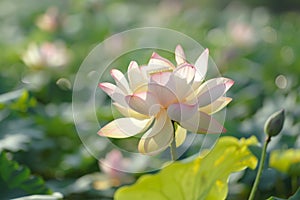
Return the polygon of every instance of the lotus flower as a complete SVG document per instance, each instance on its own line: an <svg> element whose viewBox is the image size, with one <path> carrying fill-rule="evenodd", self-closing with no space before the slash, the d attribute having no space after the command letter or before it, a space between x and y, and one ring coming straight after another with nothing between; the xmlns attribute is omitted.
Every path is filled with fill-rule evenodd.
<svg viewBox="0 0 300 200"><path fill-rule="evenodd" d="M22 59L26 65L33 69L42 69L46 67L52 68L61 67L65 65L69 62L69 52L65 46L65 44L61 42L56 42L52 43L46 42L39 45L35 43L31 43L25 53L23 54Z"/></svg>
<svg viewBox="0 0 300 200"><path fill-rule="evenodd" d="M213 113L217 112L226 106L232 99L224 96L228 89L232 86L234 82L227 78L219 77L203 82L207 71L209 52L207 48L199 57L193 65L187 62L182 47L177 45L175 52L176 67L168 60L160 56L154 52L151 57L148 65L139 67L137 63L133 61L129 64L127 75L128 81L123 73L115 69L111 70L111 74L116 83L116 85L107 82L98 84L100 88L112 98L113 104L119 112L126 117L116 119L103 127L99 130L98 135L113 138L127 138L142 133L144 133L139 142L138 147L139 152L148 155L154 155L164 151L174 139L177 146L181 145L185 139L187 130L196 133L220 133L226 131L224 127L216 120L212 116Z"/></svg>

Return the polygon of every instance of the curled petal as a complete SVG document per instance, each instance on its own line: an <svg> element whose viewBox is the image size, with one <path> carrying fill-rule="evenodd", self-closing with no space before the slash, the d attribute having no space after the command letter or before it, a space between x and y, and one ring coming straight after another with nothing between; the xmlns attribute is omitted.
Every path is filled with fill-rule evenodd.
<svg viewBox="0 0 300 200"><path fill-rule="evenodd" d="M161 152L167 148L169 146L173 139L173 126L171 120L168 118L165 110L162 110L158 115L155 122L154 123L153 127L148 130L141 138L138 146L139 152L149 155L155 155Z"/></svg>
<svg viewBox="0 0 300 200"><path fill-rule="evenodd" d="M147 85L147 80L144 73L142 73L142 72L138 65L135 61L131 61L128 68L128 78L130 87L134 93L138 91L139 89L139 91Z"/></svg>
<svg viewBox="0 0 300 200"><path fill-rule="evenodd" d="M156 114L160 111L161 107L158 101L154 95L152 93L148 92L141 92L143 93L138 93L131 95L129 95L125 97L127 102L130 107L131 108L137 112L142 114L145 115L152 116Z"/></svg>
<svg viewBox="0 0 300 200"><path fill-rule="evenodd" d="M228 89L232 86L234 82L230 79L224 78L223 77L219 78L211 79L207 81L200 86L199 92L197 100L198 100L199 107L203 107L213 102L225 94Z"/></svg>
<svg viewBox="0 0 300 200"><path fill-rule="evenodd" d="M226 97L220 97L220 98L210 104L206 106L198 108L200 109L198 110L208 114L212 114L217 112L219 111L229 104L232 100L232 98Z"/></svg>
<svg viewBox="0 0 300 200"><path fill-rule="evenodd" d="M149 126L151 123L153 119L152 118L143 120L138 120L134 118L119 118L109 123L100 129L98 132L99 135L102 136L114 138L127 138L135 135L145 131Z"/></svg>
<svg viewBox="0 0 300 200"><path fill-rule="evenodd" d="M111 75L114 79L118 87L126 94L132 93L131 92L131 91L129 87L129 85L123 73L120 71L116 69L112 69L111 71Z"/></svg>
<svg viewBox="0 0 300 200"><path fill-rule="evenodd" d="M175 58L177 65L178 65L182 64L186 62L186 58L183 48L182 49L181 45L177 45L175 51Z"/></svg>
<svg viewBox="0 0 300 200"><path fill-rule="evenodd" d="M207 72L208 58L209 54L209 50L207 49L206 48L203 52L198 58L195 63L195 68L196 66L197 71L195 79L195 81L202 81L205 77Z"/></svg>

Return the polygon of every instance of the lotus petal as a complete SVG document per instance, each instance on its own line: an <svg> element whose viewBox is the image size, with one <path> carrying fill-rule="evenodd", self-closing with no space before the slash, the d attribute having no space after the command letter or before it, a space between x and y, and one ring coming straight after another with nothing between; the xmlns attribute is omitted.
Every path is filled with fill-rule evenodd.
<svg viewBox="0 0 300 200"><path fill-rule="evenodd" d="M209 50L207 49L206 48L203 52L198 58L195 63L195 66L197 70L196 76L195 80L196 82L204 80L205 77L207 72L208 59L209 55Z"/></svg>
<svg viewBox="0 0 300 200"><path fill-rule="evenodd" d="M178 99L175 92L171 89L167 87L165 87L155 83L150 83L148 87L149 87L149 92L150 92L155 95L155 96L158 100L158 101L162 106L163 107L167 108L168 106L169 105L177 102L178 100Z"/></svg>
<svg viewBox="0 0 300 200"><path fill-rule="evenodd" d="M125 95L123 91L115 85L112 85L114 84L103 82L105 83L100 83L99 86L106 94L110 96L112 100L123 106L127 107L128 106L126 101L125 100Z"/></svg>
<svg viewBox="0 0 300 200"><path fill-rule="evenodd" d="M151 57L148 64L148 69L150 74L153 73L157 72L162 71L172 70L176 68L175 67L168 59L162 57L156 53L154 52Z"/></svg>
<svg viewBox="0 0 300 200"><path fill-rule="evenodd" d="M183 128L179 125L178 124L175 132L175 135L176 147L178 147L183 144L186 138L187 130Z"/></svg>
<svg viewBox="0 0 300 200"><path fill-rule="evenodd" d="M130 87L133 93L136 93L137 91L141 91L141 89L146 87L147 85L147 80L144 73L142 73L142 72L138 65L135 61L131 61L128 68L128 78Z"/></svg>
<svg viewBox="0 0 300 200"><path fill-rule="evenodd" d="M167 148L170 144L174 138L173 134L173 126L171 120L169 119L165 110L162 110L158 115L154 123L153 127L148 130L143 136L140 140L138 147L139 151L140 152L144 154L151 155L155 155L161 152Z"/></svg>
<svg viewBox="0 0 300 200"><path fill-rule="evenodd" d="M109 123L100 129L98 132L99 135L102 136L114 138L127 138L135 135L145 131L149 126L152 122L153 118L142 120L138 120L134 118L119 118Z"/></svg>
<svg viewBox="0 0 300 200"><path fill-rule="evenodd" d="M211 79L202 84L199 89L199 92L197 100L198 100L199 107L203 107L213 102L225 94L228 89L232 86L234 82L230 79L229 79L221 77L219 78L217 78Z"/></svg>
<svg viewBox="0 0 300 200"><path fill-rule="evenodd" d="M129 95L125 97L127 102L130 107L131 108L137 112L142 114L145 115L151 116L155 115L160 111L161 107L161 106L155 96L150 92L141 92L143 93L138 93L131 95Z"/></svg>
<svg viewBox="0 0 300 200"><path fill-rule="evenodd" d="M196 72L196 68L192 65L187 63L185 63L181 65L176 68L173 73L174 73L174 75L182 79L185 79L187 83L191 83L193 80Z"/></svg>
<svg viewBox="0 0 300 200"><path fill-rule="evenodd" d="M232 98L226 97L220 97L220 98L208 105L203 107L200 107L199 110L200 111L204 112L208 114L212 114L217 112L219 111L229 104L232 100Z"/></svg>
<svg viewBox="0 0 300 200"><path fill-rule="evenodd" d="M168 116L173 120L179 123L183 121L186 121L193 117L198 111L198 107L195 103L195 105L190 105L182 103L176 103L171 105L170 105L167 110Z"/></svg>
<svg viewBox="0 0 300 200"><path fill-rule="evenodd" d="M216 120L211 116L205 113L200 111L196 112L191 116L188 114L187 110L174 107L172 109L168 108L168 114L171 119L178 122L182 127L192 132L203 133L219 133L226 132L226 129ZM182 114L183 112L183 116L181 116ZM181 121L176 121L179 120Z"/></svg>
<svg viewBox="0 0 300 200"><path fill-rule="evenodd" d="M177 45L175 51L175 58L177 65L178 65L182 64L186 62L186 58L183 48L182 49L181 45Z"/></svg>
<svg viewBox="0 0 300 200"><path fill-rule="evenodd" d="M127 80L122 72L116 69L112 69L111 71L111 75L114 79L118 87L126 94L132 93L131 92L131 88L130 90L128 82Z"/></svg>
<svg viewBox="0 0 300 200"><path fill-rule="evenodd" d="M128 106L129 107L122 106L119 104L115 102L113 104L115 107L123 116L128 117L132 117L140 120L147 119L150 117L145 115L144 115L135 111Z"/></svg>

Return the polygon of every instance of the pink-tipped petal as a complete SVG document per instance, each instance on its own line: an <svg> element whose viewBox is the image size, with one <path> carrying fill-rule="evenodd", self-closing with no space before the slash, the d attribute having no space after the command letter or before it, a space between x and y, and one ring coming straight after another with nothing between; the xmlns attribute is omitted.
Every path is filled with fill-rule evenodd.
<svg viewBox="0 0 300 200"><path fill-rule="evenodd" d="M152 93L148 92L141 92L143 93L138 93L131 95L129 95L125 97L127 102L131 109L135 110L135 111L144 115L151 116L152 116L158 113L159 112L161 107L158 101L154 95Z"/></svg>
<svg viewBox="0 0 300 200"><path fill-rule="evenodd" d="M139 68L138 63L136 61L132 61L129 63L128 70L140 69Z"/></svg>
<svg viewBox="0 0 300 200"><path fill-rule="evenodd" d="M111 71L111 75L114 79L118 87L126 94L132 93L131 92L131 91L129 87L129 85L123 73L120 71L116 69L112 69Z"/></svg>
<svg viewBox="0 0 300 200"><path fill-rule="evenodd" d="M209 55L209 50L207 49L206 48L203 52L198 58L195 63L195 66L197 70L196 80L198 81L202 81L205 77L207 72L207 68Z"/></svg>
<svg viewBox="0 0 300 200"><path fill-rule="evenodd" d="M208 114L212 114L217 112L219 111L229 104L232 100L232 98L226 97L220 97L220 98L210 104L206 106L198 108L200 109L198 110Z"/></svg>
<svg viewBox="0 0 300 200"><path fill-rule="evenodd" d="M117 87L116 86L116 85L106 82L102 83L99 83L98 87L99 85L99 89L100 87L107 95L111 96L115 91Z"/></svg>
<svg viewBox="0 0 300 200"><path fill-rule="evenodd" d="M175 51L175 58L177 65L178 65L182 64L186 62L186 58L183 48L182 49L181 45L177 45Z"/></svg>
<svg viewBox="0 0 300 200"><path fill-rule="evenodd" d="M97 133L101 136L113 138L127 138L135 135L140 133L144 131L148 128L151 123L153 119L152 118L143 120L138 120L134 118L119 118L109 123L103 127Z"/></svg>
<svg viewBox="0 0 300 200"><path fill-rule="evenodd" d="M225 79L224 82L226 87L226 91L224 92L226 92L233 86L234 82L232 79L224 78Z"/></svg>
<svg viewBox="0 0 300 200"><path fill-rule="evenodd" d="M173 126L171 121L167 116L166 111L162 110L158 115L154 123L153 127L148 130L143 136L140 140L138 147L139 151L144 154L149 155L155 155L165 150L169 146L173 139Z"/></svg>
<svg viewBox="0 0 300 200"><path fill-rule="evenodd" d="M156 53L154 52L151 57L148 64L149 70L150 70L149 73L154 73L156 72L170 70L175 69L175 66L167 59L162 57Z"/></svg>
<svg viewBox="0 0 300 200"><path fill-rule="evenodd" d="M217 78L211 79L202 84L199 89L198 100L199 107L203 107L208 105L216 100L225 94L229 88L233 85L234 82L230 79L229 79L221 77L219 78Z"/></svg>
<svg viewBox="0 0 300 200"><path fill-rule="evenodd" d="M105 93L111 97L111 99L121 105L126 107L127 105L126 101L125 100L125 95L123 91L121 89L114 85L110 83L106 83L106 82L104 83L100 83L99 86Z"/></svg>

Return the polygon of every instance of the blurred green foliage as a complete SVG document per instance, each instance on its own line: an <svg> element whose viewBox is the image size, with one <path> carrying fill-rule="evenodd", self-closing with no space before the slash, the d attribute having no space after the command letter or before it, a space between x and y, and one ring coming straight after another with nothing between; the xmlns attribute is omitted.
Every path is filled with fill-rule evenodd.
<svg viewBox="0 0 300 200"><path fill-rule="evenodd" d="M209 48L211 56L224 76L234 79L236 83L228 95L234 99L227 109L226 127L229 135L239 138L254 135L260 140L264 140L263 125L269 115L280 108L284 108L286 112L286 119L282 133L273 139L268 150L300 148L300 139L299 135L300 125L299 119L300 113L299 99L300 53L300 23L299 2L294 0L284 1L251 1L247 0L239 1L208 1L145 1L70 0L64 1L29 1L1 0L0 6L0 151L6 151L13 155L14 160L30 169L33 174L41 175L52 190L62 192L67 199L91 199L95 198L112 199L114 187L95 189L94 180L88 177L84 188L79 184L82 176L99 171L98 163L85 149L77 135L72 116L72 84L82 61L94 46L115 33L138 27L155 26L170 28L181 32L193 38L205 47ZM292 194L291 181L296 179L296 184L299 188L299 179L269 168L263 173L257 199L264 199L272 195L285 198ZM247 170L231 177L229 188L229 199L241 199L247 195L255 177L255 171ZM17 197L25 194L19 191L8 191L5 183L0 179L0 193L4 199ZM104 124L113 118L108 106L97 112L100 124ZM133 53L121 58L117 67L125 69L131 59ZM142 54L138 61L146 63L149 55ZM253 153L258 156L260 148L253 148ZM32 43L36 47L27 55Z"/></svg>
<svg viewBox="0 0 300 200"><path fill-rule="evenodd" d="M51 190L46 186L42 178L34 176L30 174L30 170L26 167L20 166L17 162L8 159L6 153L2 151L0 154L0 174L2 178L5 182L9 188L19 188L25 191L30 194L50 194Z"/></svg>

